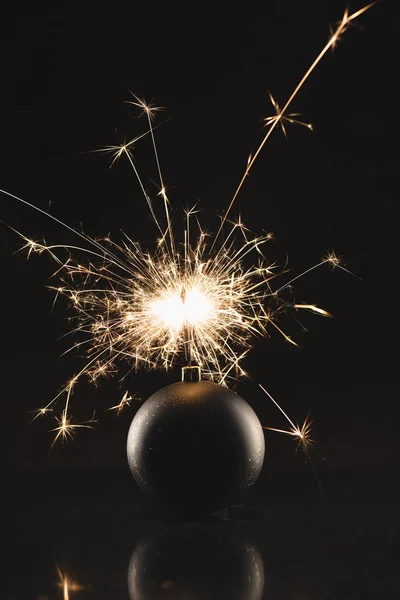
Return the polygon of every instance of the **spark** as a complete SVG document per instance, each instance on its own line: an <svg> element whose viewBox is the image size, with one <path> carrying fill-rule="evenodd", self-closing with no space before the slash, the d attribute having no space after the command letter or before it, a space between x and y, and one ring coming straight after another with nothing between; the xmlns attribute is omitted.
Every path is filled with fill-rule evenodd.
<svg viewBox="0 0 400 600"><path fill-rule="evenodd" d="M155 118L155 114L156 112L164 110L164 107L156 106L150 102L148 103L142 98L135 94L130 90L129 91L134 98L135 98L136 102L132 101L126 101L126 103L139 107L143 112L146 116L152 120Z"/></svg>
<svg viewBox="0 0 400 600"><path fill-rule="evenodd" d="M325 310L313 304L294 304L294 308L297 309L304 309L313 312L322 316L333 318L333 315L328 312Z"/></svg>
<svg viewBox="0 0 400 600"><path fill-rule="evenodd" d="M356 276L353 272L346 268L344 264L343 263L342 258L337 256L334 251L330 251L324 258L324 262L325 262L331 265L332 269L338 268L351 275L356 277Z"/></svg>
<svg viewBox="0 0 400 600"><path fill-rule="evenodd" d="M147 120L152 141L153 147L158 173L160 185L160 190L159 195L164 199L164 207L167 224L167 228L171 246L172 253L175 253L175 245L169 209L169 201L167 196L159 159L154 133L153 120L157 111L163 110L163 107L158 107L146 102L130 91L131 95L135 98L136 102L128 101L127 102L142 109L143 113L147 115Z"/></svg>
<svg viewBox="0 0 400 600"><path fill-rule="evenodd" d="M311 438L312 422L307 417L302 426L301 427L297 427L296 431L296 435L299 440L299 444L301 444L304 449L308 449L315 441Z"/></svg>
<svg viewBox="0 0 400 600"><path fill-rule="evenodd" d="M146 132L137 136L128 142L117 145L110 145L91 151L93 152L102 153L106 153L111 154L111 160L109 168L112 168L120 159L124 155L132 158L132 153L134 145L143 137L149 133Z"/></svg>
<svg viewBox="0 0 400 600"><path fill-rule="evenodd" d="M264 118L265 126L271 126L278 122L285 137L287 138L287 132L285 126L285 122L289 124L297 124L306 128L312 131L313 127L311 123L307 123L294 117L300 116L300 113L292 113L284 115L278 104L274 98L271 93L269 93L270 99L276 113L275 115Z"/></svg>
<svg viewBox="0 0 400 600"><path fill-rule="evenodd" d="M285 411L265 388L260 383L259 386L262 390L274 404L284 416L291 426L289 430L280 429L267 426L263 426L263 429L280 433L294 437L297 441L297 449L301 448L304 452L307 458L308 463L311 468L321 494L329 513L331 514L331 510L320 479L310 455L309 449L315 443L311 436L312 423L307 416L302 426L296 425L294 423Z"/></svg>
<svg viewBox="0 0 400 600"><path fill-rule="evenodd" d="M49 407L45 406L34 410L32 412L36 415L32 418L31 423L39 417L41 417L49 413L50 412L52 412L52 409Z"/></svg>
<svg viewBox="0 0 400 600"><path fill-rule="evenodd" d="M332 515L330 507L320 479L311 457L309 450L314 443L314 441L311 437L312 423L307 416L302 426L296 425L294 423L283 409L267 390L260 384L258 385L284 416L291 426L289 430L280 429L268 426L263 426L263 429L280 433L291 436L297 440L297 449L301 448L306 455L307 461L310 466L324 502L327 508L328 512Z"/></svg>
<svg viewBox="0 0 400 600"><path fill-rule="evenodd" d="M266 426L262 427L265 429L292 436L296 438L298 442L298 448L300 444L305 452L314 443L311 436L312 423L307 416L302 426L295 425L288 415L268 391L260 383L259 386L262 390L274 404L284 416L291 426L289 430L285 430Z"/></svg>
<svg viewBox="0 0 400 600"><path fill-rule="evenodd" d="M118 416L126 407L130 407L130 404L134 397L130 395L128 391L125 391L125 392L121 400L117 405L113 406L108 409L109 411L113 410L117 411L116 412Z"/></svg>
<svg viewBox="0 0 400 600"><path fill-rule="evenodd" d="M67 413L68 407L63 410L61 417L55 416L56 420L58 424L58 426L51 430L55 433L55 436L51 448L52 449L58 440L65 441L74 439L74 430L82 428L93 428L90 424L95 422L94 415L89 421L82 423L72 423Z"/></svg>
<svg viewBox="0 0 400 600"><path fill-rule="evenodd" d="M298 443L298 447L302 447L304 451L309 448L314 442L311 437L311 429L312 424L307 418L301 427L297 425L288 430L279 429L267 426L263 426L263 430L264 429L288 435L292 436L296 438Z"/></svg>

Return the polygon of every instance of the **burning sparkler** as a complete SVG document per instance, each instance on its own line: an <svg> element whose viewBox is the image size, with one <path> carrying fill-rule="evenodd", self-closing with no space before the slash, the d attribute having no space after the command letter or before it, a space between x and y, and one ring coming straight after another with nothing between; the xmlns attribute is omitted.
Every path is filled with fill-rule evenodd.
<svg viewBox="0 0 400 600"><path fill-rule="evenodd" d="M81 340L71 347L84 351L88 361L56 397L38 411L37 416L45 414L64 396L65 401L54 431L56 440L72 437L76 427L90 427L92 422L73 424L69 416L71 395L77 382L86 374L92 381L120 370L120 360L127 360L131 369L160 367L167 370L176 365L197 365L205 377L222 385L245 374L241 363L251 347L254 338L268 335L271 328L276 329L290 343L297 344L280 326L280 317L289 310L307 310L323 316L331 315L313 304L295 304L288 294L291 284L307 272L325 264L346 270L335 253L330 253L317 264L277 287L275 281L286 272L267 260L265 253L266 244L273 238L270 232L254 238L241 221L229 222L228 216L247 175L275 127L279 124L285 134L287 125L294 123L313 129L311 125L298 119L298 113L287 112L298 92L329 49L333 47L352 21L373 6L374 2L352 14L347 11L326 45L308 69L282 108L270 94L276 115L264 119L268 130L257 150L249 159L246 169L212 241L202 228L195 207L186 212L181 237L172 226L170 202L166 190L158 156L153 123L156 112L160 110L134 95L130 103L141 110L147 119L147 131L125 144L102 149L111 154L111 165L126 156L137 179L159 233L156 250L148 251L125 235L119 244L108 238L97 240L71 228L50 214L8 192L2 192L46 215L78 236L83 243L79 245L50 245L23 237L28 257L33 253L48 253L55 262L61 281L52 288L57 296L66 296L75 311L75 332L81 334ZM151 138L159 179L159 192L164 208L163 220L158 217L157 205L148 195L134 161L133 147L146 134ZM284 412L291 425L289 432L306 448L310 442L310 424L307 420L302 427L296 426ZM131 400L127 392L119 404L111 408L119 413ZM223 238L224 226L229 223L229 229ZM264 388L264 392L280 408Z"/></svg>
<svg viewBox="0 0 400 600"><path fill-rule="evenodd" d="M272 282L281 274L275 264L268 263L262 249L272 238L271 233L257 238L250 237L241 220L233 225L217 252L209 254L206 235L199 227L194 245L190 243L192 211L187 211L182 252L178 252L167 237L162 238L154 255L144 252L139 244L125 237L121 246L108 239L97 242L81 234L96 250L68 246L48 245L23 237L28 254L48 252L57 265L57 271L62 273L61 282L52 288L57 296L67 296L75 312L75 331L84 337L71 348L87 349L88 361L57 396L37 412L36 417L46 414L64 394L65 404L55 429L55 441L70 438L77 427L90 427L90 423L72 424L69 415L70 400L76 383L85 374L95 383L98 378L119 371L120 359L128 359L131 368L158 367L168 370L176 364L197 364L205 377L222 384L246 374L240 363L250 349L254 336L267 336L270 327L275 328L290 343L297 344L278 324L280 315L291 309L306 309L327 317L329 313L311 304L293 304L282 295L298 276L275 289ZM81 251L98 260L84 265L73 257L71 251ZM340 267L337 257L330 255L312 268L328 263ZM131 400L126 393L115 409L119 412ZM247 267L246 258L255 253L258 261ZM59 254L60 250L68 253L63 261Z"/></svg>

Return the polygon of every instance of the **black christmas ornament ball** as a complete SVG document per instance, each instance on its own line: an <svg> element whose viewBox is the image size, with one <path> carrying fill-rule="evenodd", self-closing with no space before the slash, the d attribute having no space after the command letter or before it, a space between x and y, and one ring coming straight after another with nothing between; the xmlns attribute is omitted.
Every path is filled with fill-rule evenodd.
<svg viewBox="0 0 400 600"><path fill-rule="evenodd" d="M142 490L163 507L181 514L205 514L226 507L239 500L243 493L257 480L263 464L265 449L264 433L258 418L250 405L236 393L223 386L207 381L187 382L183 381L165 387L155 393L140 407L130 426L127 442L127 454L129 466L134 478Z"/></svg>

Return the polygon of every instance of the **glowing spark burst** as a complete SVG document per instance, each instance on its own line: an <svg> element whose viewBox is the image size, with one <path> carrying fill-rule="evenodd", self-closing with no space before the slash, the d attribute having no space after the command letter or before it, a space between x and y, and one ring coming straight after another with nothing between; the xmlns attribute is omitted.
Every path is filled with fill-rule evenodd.
<svg viewBox="0 0 400 600"><path fill-rule="evenodd" d="M265 426L262 428L291 436L297 439L298 447L302 447L305 452L306 450L309 461L308 448L314 443L311 437L312 422L307 417L302 426L296 425L294 423L283 409L267 390L260 384L258 385L262 390L274 404L284 416L291 426L290 430L286 430Z"/></svg>
<svg viewBox="0 0 400 600"><path fill-rule="evenodd" d="M264 121L266 126L271 126L277 124L278 122L284 135L287 139L287 132L285 126L285 122L288 124L296 124L305 127L311 131L313 131L313 127L311 123L307 123L296 118L294 118L300 116L300 113L292 113L284 115L278 104L274 98L271 93L269 93L270 99L276 113L276 115L265 118Z"/></svg>
<svg viewBox="0 0 400 600"><path fill-rule="evenodd" d="M82 428L90 428L93 426L91 424L96 422L93 415L92 419L84 423L77 424L73 424L68 416L68 405L66 405L62 413L61 417L55 417L58 424L58 426L51 430L56 433L51 447L53 447L58 440L66 442L69 439L73 439L73 434L75 430Z"/></svg>
<svg viewBox="0 0 400 600"><path fill-rule="evenodd" d="M314 442L311 437L312 424L307 418L304 422L302 426L294 426L290 429L286 430L265 426L263 426L264 429L284 434L289 435L293 437L297 440L298 444L298 448L301 447L304 451L308 449Z"/></svg>
<svg viewBox="0 0 400 600"><path fill-rule="evenodd" d="M64 264L62 285L54 288L57 294L69 298L77 315L76 330L88 338L80 343L80 347L88 346L88 353L91 358L84 371L94 382L99 377L113 372L119 359L128 358L134 366L161 366L167 370L183 359L182 355L189 355L208 377L221 382L244 348L249 348L254 335L265 335L267 326L284 307L271 288L271 281L276 277L275 266L267 263L260 249L272 236L248 239L243 225L236 224L220 250L212 256L207 254L206 235L200 230L194 248L189 243L187 234L183 252L172 257L165 241L154 254L144 253L138 244L126 239L121 247L112 242L103 245L103 261L98 265L91 263L84 267L69 255ZM257 252L258 265L245 266L245 256ZM35 244L40 253L45 247L52 255L58 247ZM242 240L238 248L234 246L233 232L239 232ZM76 376L65 390L70 393L77 380Z"/></svg>
<svg viewBox="0 0 400 600"><path fill-rule="evenodd" d="M311 438L312 422L307 418L301 427L297 427L295 434L299 441L299 445L301 444L304 449L308 449L315 441Z"/></svg>
<svg viewBox="0 0 400 600"><path fill-rule="evenodd" d="M135 94L130 90L131 95L135 98L136 101L126 101L126 103L139 107L148 118L152 120L155 118L155 114L156 112L164 110L164 107L158 107L151 103L146 103L146 101Z"/></svg>

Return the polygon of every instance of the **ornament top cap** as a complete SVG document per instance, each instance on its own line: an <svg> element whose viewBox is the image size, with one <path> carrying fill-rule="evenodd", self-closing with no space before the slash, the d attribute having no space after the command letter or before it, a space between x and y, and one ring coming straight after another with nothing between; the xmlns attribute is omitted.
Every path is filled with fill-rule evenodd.
<svg viewBox="0 0 400 600"><path fill-rule="evenodd" d="M185 382L199 382L201 379L201 370L199 366L187 366L182 368L182 381Z"/></svg>

